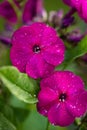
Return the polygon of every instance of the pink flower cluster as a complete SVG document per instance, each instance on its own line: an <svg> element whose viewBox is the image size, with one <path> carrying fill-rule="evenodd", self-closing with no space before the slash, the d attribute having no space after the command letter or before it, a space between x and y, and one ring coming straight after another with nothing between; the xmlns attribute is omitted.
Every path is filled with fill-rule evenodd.
<svg viewBox="0 0 87 130"><path fill-rule="evenodd" d="M87 0L63 0L65 4L66 4L74 8L78 11L79 16L86 22L87 22Z"/></svg>
<svg viewBox="0 0 87 130"><path fill-rule="evenodd" d="M87 106L87 92L84 88L84 84L80 77L68 71L60 71L54 72L55 67L62 63L64 59L65 46L64 46L63 42L59 37L54 29L43 23L40 23L36 22L29 26L24 26L19 29L13 34L12 41L12 46L10 55L12 63L15 66L22 72L26 72L29 76L35 79L39 78L43 78L40 83L41 90L40 91L38 95L38 98L37 109L39 113L45 116L47 116L50 122L55 125L65 126L69 125L73 122L76 117L80 117L81 116L86 112Z"/></svg>

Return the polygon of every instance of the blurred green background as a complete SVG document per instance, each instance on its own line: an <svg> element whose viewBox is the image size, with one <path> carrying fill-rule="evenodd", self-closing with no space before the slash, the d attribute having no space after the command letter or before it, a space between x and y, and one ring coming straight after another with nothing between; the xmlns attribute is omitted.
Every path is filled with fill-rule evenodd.
<svg viewBox="0 0 87 130"><path fill-rule="evenodd" d="M12 96L9 99L9 103L10 105L14 110L13 114L14 113L12 116L14 117L15 114L16 118L17 116L20 122L18 126L19 126L18 130L45 130L46 128L47 122L47 118L44 117L39 114L36 110L34 105L29 105L22 102L17 99L16 97ZM66 13L67 13L69 8L65 5L63 4L62 0L44 0L44 4L47 11L48 12L52 10L56 10L63 9L65 14ZM1 58L0 59L1 60L3 60L4 64L8 64L9 60L9 57L8 59L6 58L5 57L7 55L9 55L9 54L6 49L6 47L3 47L1 54L0 52L0 57L2 52L3 54L4 55L6 55L4 56L1 56L5 58ZM64 128L50 125L50 126L49 130L74 130L74 126L71 125L70 127ZM76 18L78 22L78 27L79 27L83 30L85 29L86 25L81 21L77 15L76 14ZM4 24L4 19L0 17L0 31L3 30ZM0 0L0 2L2 1L4 0Z"/></svg>

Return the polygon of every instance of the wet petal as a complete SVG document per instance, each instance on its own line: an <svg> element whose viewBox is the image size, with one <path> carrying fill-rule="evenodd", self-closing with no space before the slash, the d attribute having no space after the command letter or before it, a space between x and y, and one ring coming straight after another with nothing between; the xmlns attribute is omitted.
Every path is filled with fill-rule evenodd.
<svg viewBox="0 0 87 130"><path fill-rule="evenodd" d="M54 31L56 30L51 27L47 25L43 31L42 38L42 42L41 42L43 47L48 46L52 45L50 44L55 44L59 39L59 38L56 31Z"/></svg>
<svg viewBox="0 0 87 130"><path fill-rule="evenodd" d="M30 26L22 26L21 28L14 32L13 36L12 37L12 44L15 45L26 46L30 44L32 44L32 42L34 35L33 31Z"/></svg>
<svg viewBox="0 0 87 130"><path fill-rule="evenodd" d="M59 89L60 87L61 91L66 92L70 94L77 93L75 92L82 91L84 88L84 83L80 77L69 71L59 71L58 73L57 71L56 78L57 76L57 81L58 85L57 85Z"/></svg>
<svg viewBox="0 0 87 130"><path fill-rule="evenodd" d="M46 78L41 81L41 87L45 87L48 86L52 88L53 89L60 91L64 93L65 92L66 94L66 92L70 94L71 95L75 93L82 92L80 91L84 90L84 83L80 77L75 75L75 74L69 71L55 71L57 72L53 72L55 73Z"/></svg>
<svg viewBox="0 0 87 130"><path fill-rule="evenodd" d="M85 92L80 93L77 95L71 95L71 96L67 102L67 108L73 115L74 116L79 117L83 115L86 111L87 107L87 91L83 91Z"/></svg>
<svg viewBox="0 0 87 130"><path fill-rule="evenodd" d="M37 45L38 43L41 47L41 40L43 36L42 33L43 35L43 31L45 27L46 29L46 25L43 23L37 22L39 23L35 22L37 23L33 23L32 25L28 26L22 26L21 28L14 32L13 36L12 37L12 44L14 45L18 45L18 44L22 46L31 45L32 47L35 43Z"/></svg>
<svg viewBox="0 0 87 130"><path fill-rule="evenodd" d="M54 100L57 99L58 95L58 93L57 93L51 89L47 87L47 88L42 89L39 93L38 97L38 101L39 101L37 105L37 108L40 114L41 113L43 115L47 116L48 111L51 106L53 106L54 102L55 104Z"/></svg>
<svg viewBox="0 0 87 130"><path fill-rule="evenodd" d="M61 103L62 104L56 104L52 106L48 113L48 118L50 122L54 125L58 125L63 127L66 126L70 125L72 122L73 124L74 118L71 114L72 113L68 113L70 112L68 111L65 104Z"/></svg>
<svg viewBox="0 0 87 130"><path fill-rule="evenodd" d="M25 47L19 46L14 46L11 48L10 57L13 65L17 67L21 72L25 72L26 68L26 65L28 60L31 56L32 54L29 48L28 49L26 45L26 47L24 46Z"/></svg>
<svg viewBox="0 0 87 130"><path fill-rule="evenodd" d="M33 34L33 36L36 37L34 38L39 37L40 41L43 37L43 33L46 27L46 24L45 24L41 22L36 22L31 25L30 26L32 30ZM41 40L41 42L42 42L42 41Z"/></svg>
<svg viewBox="0 0 87 130"><path fill-rule="evenodd" d="M63 40L57 40L59 41L55 43L57 44L50 45L49 47L45 48L42 54L45 60L49 63L55 66L61 64L63 62L64 58L65 47L62 41Z"/></svg>
<svg viewBox="0 0 87 130"><path fill-rule="evenodd" d="M80 11L82 2L84 0L71 0L72 5L79 11Z"/></svg>
<svg viewBox="0 0 87 130"><path fill-rule="evenodd" d="M66 75L66 79L65 82L66 80L66 85L67 91L70 95L77 94L82 91L84 90L84 83L80 76L75 75L75 74L69 71L65 71ZM63 83L62 85L64 85Z"/></svg>
<svg viewBox="0 0 87 130"><path fill-rule="evenodd" d="M40 85L41 88L49 87L54 90L57 91L58 91L58 89L57 84L58 86L57 82L57 78L55 73L52 73L54 74L47 76L49 77L45 77L45 78L41 80Z"/></svg>
<svg viewBox="0 0 87 130"><path fill-rule="evenodd" d="M49 46L54 43L56 43L57 40L60 40L58 36L56 31L54 31L56 30L51 27L47 25L46 25L43 23L37 22L39 23L35 22L37 23L33 23L31 26L32 29L34 34L34 37L39 37L41 40L41 47L45 47Z"/></svg>
<svg viewBox="0 0 87 130"><path fill-rule="evenodd" d="M37 54L35 55L31 58L30 59L27 64L26 69L26 73L31 77L36 79L37 78L41 78L47 76L48 74L53 72L54 68L55 67L51 65L46 63L43 58L42 58L40 54Z"/></svg>

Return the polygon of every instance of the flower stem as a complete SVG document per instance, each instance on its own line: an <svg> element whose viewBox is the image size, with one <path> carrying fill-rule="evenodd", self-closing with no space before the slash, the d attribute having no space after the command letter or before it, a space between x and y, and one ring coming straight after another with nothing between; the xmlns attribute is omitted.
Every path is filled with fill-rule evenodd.
<svg viewBox="0 0 87 130"><path fill-rule="evenodd" d="M8 0L8 1L11 5L16 13L17 17L19 13L18 13L20 10L17 6L13 0Z"/></svg>
<svg viewBox="0 0 87 130"><path fill-rule="evenodd" d="M21 19L22 13L20 9L19 10L19 6L18 8L17 6L13 0L8 0L8 1L14 10L17 16L18 20L16 25L19 25L21 23Z"/></svg>
<svg viewBox="0 0 87 130"><path fill-rule="evenodd" d="M64 18L67 18L72 16L76 11L76 9L75 8L71 8L69 12L66 14Z"/></svg>
<svg viewBox="0 0 87 130"><path fill-rule="evenodd" d="M50 124L48 120L47 121L46 130L49 130L49 126Z"/></svg>

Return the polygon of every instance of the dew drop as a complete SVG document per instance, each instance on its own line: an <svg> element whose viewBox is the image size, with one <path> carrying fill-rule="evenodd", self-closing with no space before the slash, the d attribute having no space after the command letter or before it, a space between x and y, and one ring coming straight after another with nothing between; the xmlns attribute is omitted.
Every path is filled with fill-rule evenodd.
<svg viewBox="0 0 87 130"><path fill-rule="evenodd" d="M56 124L52 123L53 126Z"/></svg>

